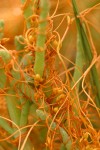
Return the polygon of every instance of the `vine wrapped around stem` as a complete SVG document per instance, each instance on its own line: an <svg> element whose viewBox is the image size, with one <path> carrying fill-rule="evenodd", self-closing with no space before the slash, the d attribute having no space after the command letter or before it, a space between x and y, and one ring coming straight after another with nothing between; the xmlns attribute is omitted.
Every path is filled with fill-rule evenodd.
<svg viewBox="0 0 100 150"><path fill-rule="evenodd" d="M35 74L39 74L42 78L44 69L45 61L45 46L46 34L47 22L47 18L49 10L49 1L47 0L41 0L40 3L40 9L41 11L39 20L40 24L39 22L38 33L39 33L37 38L36 49L35 59L34 70Z"/></svg>

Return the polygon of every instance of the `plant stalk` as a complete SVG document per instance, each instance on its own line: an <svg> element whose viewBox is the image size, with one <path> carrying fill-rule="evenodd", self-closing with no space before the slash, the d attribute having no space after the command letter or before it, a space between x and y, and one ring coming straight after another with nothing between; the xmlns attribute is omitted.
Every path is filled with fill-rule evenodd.
<svg viewBox="0 0 100 150"><path fill-rule="evenodd" d="M39 21L40 22L39 25L38 30L38 34L36 46L35 60L34 69L35 74L39 74L42 78L43 75L45 63L45 48L46 34L47 24L47 20L49 9L49 0L41 0L40 3L40 9L41 11Z"/></svg>

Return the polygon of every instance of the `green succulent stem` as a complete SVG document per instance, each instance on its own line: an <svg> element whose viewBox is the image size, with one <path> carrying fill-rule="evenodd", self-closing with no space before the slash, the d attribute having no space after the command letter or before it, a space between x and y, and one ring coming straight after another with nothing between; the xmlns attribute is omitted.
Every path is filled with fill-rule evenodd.
<svg viewBox="0 0 100 150"><path fill-rule="evenodd" d="M12 97L7 95L5 98L6 100L7 106L11 120L17 125L19 125L20 115L20 109L17 108L18 105L19 107L18 98L15 96ZM11 90L7 93L10 94L14 94L16 93L11 91Z"/></svg>
<svg viewBox="0 0 100 150"><path fill-rule="evenodd" d="M23 127L27 125L28 121L29 112L30 108L30 103L27 99L25 103L25 99L23 100L22 98L22 107L20 119L20 127ZM26 129L24 129L20 132L24 133L28 130Z"/></svg>
<svg viewBox="0 0 100 150"><path fill-rule="evenodd" d="M28 30L31 26L31 24L30 19L28 19L32 14L33 16L33 7L34 5L33 4L34 0L31 0L29 3L28 1L26 2L26 0L21 0L21 3L24 5L26 3L26 7L24 9L23 14L26 21L27 28Z"/></svg>
<svg viewBox="0 0 100 150"><path fill-rule="evenodd" d="M76 56L75 67L76 65L74 72L72 86L77 82L80 77L81 77L84 63L84 53L81 42L80 37L78 32L77 35L77 51ZM79 91L80 82L75 86L77 87L77 91Z"/></svg>
<svg viewBox="0 0 100 150"><path fill-rule="evenodd" d="M48 118L48 114L42 110L38 109L36 111L37 116L43 121L45 121L47 118L52 130L56 130L55 129L57 126L56 122L53 122L53 123L52 122L52 120L49 116ZM71 146L72 146L72 142L69 136L65 130L64 128L60 127L59 126L59 131L62 137L63 143L66 143L69 138L68 144L67 142L66 147L68 150L70 150ZM52 126L51 124L51 122L52 124Z"/></svg>
<svg viewBox="0 0 100 150"><path fill-rule="evenodd" d="M41 0L40 3L40 13L41 11L39 21L38 34L36 46L35 60L34 69L35 74L39 74L42 78L43 75L45 63L45 48L46 34L47 24L47 20L49 9L49 0Z"/></svg>
<svg viewBox="0 0 100 150"><path fill-rule="evenodd" d="M13 134L14 131L13 130L7 122L7 121L0 117L0 126L10 134Z"/></svg>
<svg viewBox="0 0 100 150"><path fill-rule="evenodd" d="M4 34L4 20L0 19L0 40L3 38Z"/></svg>
<svg viewBox="0 0 100 150"><path fill-rule="evenodd" d="M11 72L12 77L9 82L8 80L7 82L7 76L5 75L5 71L4 69L0 69L1 76L2 80L0 80L0 88L3 89L5 87L6 83L8 84L10 88L7 91L7 96L6 94L5 98L7 105L8 110L11 120L19 126L23 126L27 124L29 108L30 106L30 102L24 98L25 99L19 98L17 97L16 92L14 88L17 81L22 79L21 78L20 71L17 72L12 69L11 68L10 74ZM22 95L21 91L22 89L25 95L25 92L27 96L32 95L33 91L30 86L27 86L27 90L26 88L26 84L23 84L23 86L19 86L17 89L18 91L18 95ZM9 51L5 50L2 49L0 52L0 56L1 56L3 61L5 62L3 63L9 63L11 59L11 57ZM18 106L21 106L19 105L23 104L22 110L19 109ZM18 71L18 68L16 66L15 67ZM33 100L33 97L32 98Z"/></svg>
<svg viewBox="0 0 100 150"><path fill-rule="evenodd" d="M8 79L5 73L5 69L3 67L1 70L0 68L0 73L1 79L2 79L4 80L0 80L0 88L3 89L5 88L6 84L9 84L10 87L10 89L8 89L6 93L8 94L6 96L5 94L5 98L7 105L8 111L12 121L18 125L19 125L20 111L17 107L19 104L18 100L16 96L16 94L13 88L14 86L15 80L11 79L13 80L9 83L8 80ZM4 49L0 50L0 55L4 63L8 64L11 60L11 56L9 52L10 51L5 50L7 49L3 50ZM14 96L9 96L12 95ZM12 75L12 72L11 73Z"/></svg>
<svg viewBox="0 0 100 150"><path fill-rule="evenodd" d="M27 83L21 83L17 85L17 87L19 95L19 99L21 108L20 121L20 125L18 126L22 127L26 125L27 125L28 121L29 112L31 104L34 100L34 96L33 89L27 84L29 83L25 84ZM24 130L23 131L23 132L27 130L26 129Z"/></svg>

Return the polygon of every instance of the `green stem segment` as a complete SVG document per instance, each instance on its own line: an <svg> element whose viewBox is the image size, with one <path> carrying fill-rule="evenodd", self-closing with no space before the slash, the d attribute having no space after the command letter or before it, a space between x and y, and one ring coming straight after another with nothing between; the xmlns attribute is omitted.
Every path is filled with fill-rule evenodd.
<svg viewBox="0 0 100 150"><path fill-rule="evenodd" d="M50 125L51 123L53 124L49 126L51 126L52 131L53 129L54 131L57 126L56 122L54 122L52 123L52 119L50 117L49 118L47 113L42 111L43 110L37 109L36 112L37 116L43 121L45 121L48 117L48 121ZM72 142L69 136L65 130L61 127L59 127L59 130L62 137L63 142L66 146L67 149L70 150L72 145ZM68 140L68 142L66 141ZM67 142L67 145L66 143Z"/></svg>
<svg viewBox="0 0 100 150"><path fill-rule="evenodd" d="M17 85L19 96L20 96L21 108L20 123L20 127L27 125L29 113L31 102L29 101L33 101L34 97L33 89L27 84L25 83L20 83ZM26 130L27 129L23 130L26 131Z"/></svg>
<svg viewBox="0 0 100 150"><path fill-rule="evenodd" d="M19 125L20 115L20 110L16 107L20 105L18 103L18 99L15 95L15 97L7 96L5 97L7 104L7 106L11 120L18 125ZM10 90L8 94L14 94L16 93Z"/></svg>
<svg viewBox="0 0 100 150"><path fill-rule="evenodd" d="M5 119L4 121L4 119L0 117L0 126L10 134L13 134L13 130L10 126L6 121Z"/></svg>
<svg viewBox="0 0 100 150"><path fill-rule="evenodd" d="M22 4L24 5L25 3L25 8L22 9L24 9L23 12L24 17L26 21L27 28L28 30L31 26L31 23L29 18L32 14L33 16L33 4L34 0L29 1L29 2L25 0L21 0Z"/></svg>
<svg viewBox="0 0 100 150"><path fill-rule="evenodd" d="M10 84L9 85L7 88L9 88L10 85L10 87L10 89L8 89L7 94L5 97L5 99L7 103L8 110L10 115L11 120L18 125L19 124L20 112L20 111L17 107L15 107L19 105L16 95L16 94L13 88L14 86L15 80L11 79L14 80L9 83L8 81L7 83L8 79L5 73L5 69L3 68L1 69L0 70L0 75L2 80L0 80L0 88L3 89L6 87L6 84ZM9 52L9 51L2 49L0 51L0 55L4 63L7 64L11 61L11 56ZM7 72L9 70L6 70L6 74ZM12 96L7 96L9 95L14 95Z"/></svg>
<svg viewBox="0 0 100 150"><path fill-rule="evenodd" d="M4 34L4 20L0 20L0 40L3 38Z"/></svg>
<svg viewBox="0 0 100 150"><path fill-rule="evenodd" d="M90 63L91 63L93 58L91 48L86 34L83 27L81 22L79 18L77 17L79 14L76 2L75 0L72 0L73 8L75 16L75 17L77 28L81 42L84 52L87 57L87 59L90 65ZM96 86L97 91L97 95L96 102L97 105L100 109L100 84L99 79L95 65L94 65L91 70L92 79L94 86Z"/></svg>
<svg viewBox="0 0 100 150"><path fill-rule="evenodd" d="M73 80L71 83L71 87L73 87L76 82L78 81L82 74L83 67L83 63L85 56L84 58L84 53L80 38L79 33L77 33L77 48L76 59L75 64L76 66L74 71ZM78 97L77 93L79 92L80 83L82 82L79 81L76 86L76 90L73 91L73 93L75 96L74 102L76 106L78 106L75 108L73 108L73 110L78 117L79 113L79 108L78 110L77 107L80 108L78 107L79 105L79 103L77 95Z"/></svg>
<svg viewBox="0 0 100 150"><path fill-rule="evenodd" d="M41 9L40 17L39 21L40 21L38 29L38 34L36 46L35 62L34 66L34 70L35 74L39 74L42 78L45 64L45 48L46 34L47 24L47 20L49 9L49 0L41 0L40 3L40 11Z"/></svg>
<svg viewBox="0 0 100 150"><path fill-rule="evenodd" d="M5 88L6 84L10 85L7 87L10 87L7 92L7 96L6 94L5 98L7 105L7 106L11 120L19 126L23 126L27 124L29 108L30 106L30 102L24 97L25 98L20 100L17 96L16 93L16 89L13 87L17 87L15 85L18 80L21 80L20 70L19 72L17 72L12 69L11 70L10 72L13 78L11 78L7 83L7 76L5 75L5 71L4 69L0 69L1 77L4 80L0 80L0 88L3 89ZM1 50L0 53L0 57L1 55L2 59L6 64L10 62L11 58L9 51L5 50ZM30 91L31 87L27 85L27 87L23 83L23 87L21 84L21 86L17 88L18 94L20 95L22 94L20 90L18 89L23 89L24 94L26 93L27 96L32 95L32 91L31 89ZM20 106L20 102L21 104L24 100L23 106L21 112L20 109L17 107ZM3 127L4 122L3 124L4 121L0 120ZM7 130L6 128L5 130Z"/></svg>
<svg viewBox="0 0 100 150"><path fill-rule="evenodd" d="M22 99L22 109L20 119L20 127L26 126L28 122L28 119L30 107L30 102L28 100ZM24 129L23 128L22 133L24 133L28 130L26 129Z"/></svg>
<svg viewBox="0 0 100 150"><path fill-rule="evenodd" d="M25 126L27 124L29 112L30 104L30 102L26 100L27 101L22 103L25 103L23 106L21 113L20 124L20 126ZM25 100L24 99L24 101L25 101Z"/></svg>
<svg viewBox="0 0 100 150"><path fill-rule="evenodd" d="M72 86L76 83L81 76L82 75L83 65L84 58L84 54L82 46L80 39L79 32L77 35L77 48L76 61L75 63L76 67L74 72ZM77 87L77 92L79 90L80 82L79 82L76 87Z"/></svg>

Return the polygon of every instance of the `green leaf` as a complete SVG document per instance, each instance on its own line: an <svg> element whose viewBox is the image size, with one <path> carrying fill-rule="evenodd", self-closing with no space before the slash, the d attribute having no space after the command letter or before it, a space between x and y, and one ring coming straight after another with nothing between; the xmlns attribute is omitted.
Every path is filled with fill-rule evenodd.
<svg viewBox="0 0 100 150"><path fill-rule="evenodd" d="M60 128L60 132L64 143L66 143L69 138L69 137L66 131L61 127Z"/></svg>
<svg viewBox="0 0 100 150"><path fill-rule="evenodd" d="M64 144L61 144L60 150L67 150Z"/></svg>
<svg viewBox="0 0 100 150"><path fill-rule="evenodd" d="M72 3L75 17L77 28L79 35L79 37L81 41L82 47L84 51L84 53L89 63L89 65L91 64L93 57L91 47L88 39L87 34L86 34L84 29L82 23L78 17L77 17L79 14L76 2L75 0L72 0ZM92 87L95 86L97 90L96 100L96 104L100 109L100 83L99 78L96 67L95 66L94 64L93 67L91 69L91 81Z"/></svg>
<svg viewBox="0 0 100 150"><path fill-rule="evenodd" d="M2 39L4 35L4 20L1 19L0 22L0 39Z"/></svg>
<svg viewBox="0 0 100 150"><path fill-rule="evenodd" d="M15 36L15 45L17 50L23 50L24 49L26 45L24 43L24 39L22 35L18 35L20 36Z"/></svg>
<svg viewBox="0 0 100 150"><path fill-rule="evenodd" d="M37 116L42 120L44 120L42 121L46 120L47 116L48 115L41 110L37 109L36 112Z"/></svg>
<svg viewBox="0 0 100 150"><path fill-rule="evenodd" d="M11 56L8 50L4 49L0 49L0 57L3 59L4 63L7 63L5 64L9 63L10 59L11 61Z"/></svg>

